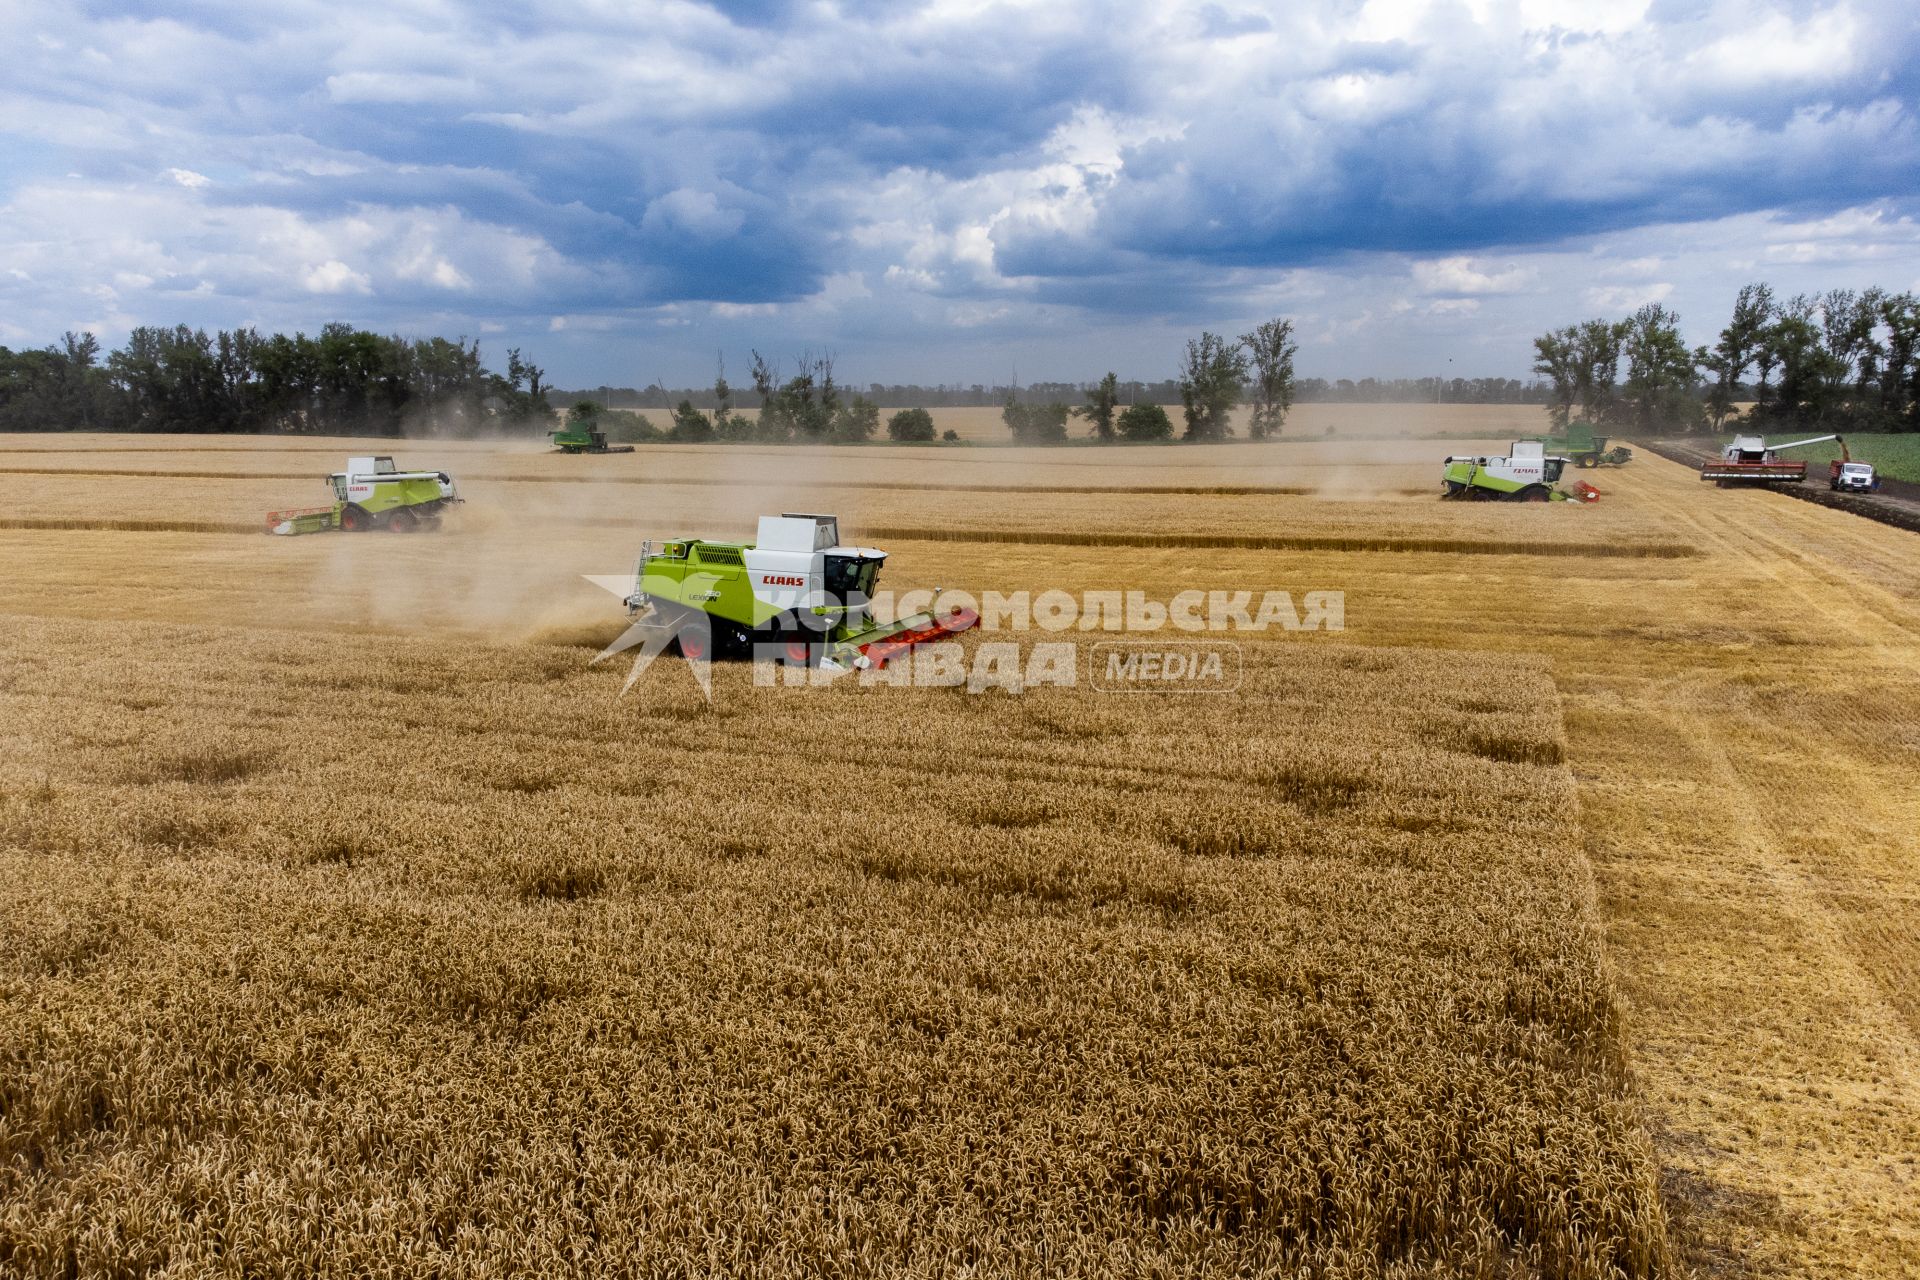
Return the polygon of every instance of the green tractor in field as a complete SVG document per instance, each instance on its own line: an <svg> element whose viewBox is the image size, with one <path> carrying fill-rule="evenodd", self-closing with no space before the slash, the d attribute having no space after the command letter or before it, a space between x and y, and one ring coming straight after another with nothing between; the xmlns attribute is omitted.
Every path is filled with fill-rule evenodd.
<svg viewBox="0 0 1920 1280"><path fill-rule="evenodd" d="M876 624L869 605L887 552L840 543L837 516L787 514L760 517L754 543L712 541L694 538L644 543L626 608L637 627L670 632L684 658L700 662L715 657L746 656L839 670L880 666L917 645L962 633L979 623L973 610L917 613L889 624Z"/></svg>
<svg viewBox="0 0 1920 1280"><path fill-rule="evenodd" d="M636 451L632 445L609 445L606 432L597 425L602 406L591 400L582 400L569 409L561 425L548 433L556 450L569 455L631 453Z"/></svg>
<svg viewBox="0 0 1920 1280"><path fill-rule="evenodd" d="M549 432L550 439L558 451L568 454L611 454L636 452L633 445L609 445L605 431L586 423L569 420L566 424Z"/></svg>
<svg viewBox="0 0 1920 1280"><path fill-rule="evenodd" d="M1569 423L1562 435L1533 437L1554 455L1564 456L1577 467L1587 469L1603 466L1622 466L1632 458L1632 450L1625 446L1608 447L1609 437L1596 433L1591 422L1584 420L1576 420Z"/></svg>
<svg viewBox="0 0 1920 1280"><path fill-rule="evenodd" d="M332 531L355 532L383 529L396 532L437 531L447 507L461 502L454 479L445 472L399 472L391 456L350 457L344 470L326 477L336 499L331 505L270 512L266 518L266 531L276 535L294 535Z"/></svg>

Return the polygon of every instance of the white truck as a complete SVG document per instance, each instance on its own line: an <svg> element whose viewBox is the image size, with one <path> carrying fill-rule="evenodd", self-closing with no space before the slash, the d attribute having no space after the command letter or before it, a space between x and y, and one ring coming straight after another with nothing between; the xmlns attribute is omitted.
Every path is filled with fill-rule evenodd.
<svg viewBox="0 0 1920 1280"><path fill-rule="evenodd" d="M1874 492L1880 488L1880 480L1872 464L1863 462L1852 461L1849 456L1831 463L1829 484L1831 490L1843 492ZM1842 447L1845 454L1844 441Z"/></svg>

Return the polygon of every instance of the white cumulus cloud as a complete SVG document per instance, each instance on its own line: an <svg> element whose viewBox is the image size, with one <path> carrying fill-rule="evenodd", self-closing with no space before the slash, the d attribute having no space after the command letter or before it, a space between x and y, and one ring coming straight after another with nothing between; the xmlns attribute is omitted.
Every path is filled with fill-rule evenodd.
<svg viewBox="0 0 1920 1280"><path fill-rule="evenodd" d="M354 293L363 294L372 293L372 281L365 273L357 271L337 260L329 260L307 270L302 277L305 288L310 292L325 294Z"/></svg>

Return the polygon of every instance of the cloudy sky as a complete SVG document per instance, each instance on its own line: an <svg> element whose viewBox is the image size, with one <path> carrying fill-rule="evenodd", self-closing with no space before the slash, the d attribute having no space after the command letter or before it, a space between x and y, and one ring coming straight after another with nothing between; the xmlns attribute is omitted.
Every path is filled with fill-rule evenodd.
<svg viewBox="0 0 1920 1280"><path fill-rule="evenodd" d="M1182 337L1203 327L1235 334L1271 315L1294 316L1302 333L1301 372L1324 376L1525 375L1534 333L1658 299L1678 310L1693 341L1710 341L1741 282L1766 278L1784 293L1838 286L1920 288L1920 10L1898 0L1819 4L1740 0L1382 0L1290 4L830 2L468 4L430 0L50 4L0 0L0 343L40 345L75 327L117 343L137 323L313 329L332 318L399 333L479 336L493 361L518 344L567 385L705 381L723 350L738 381L751 346L781 357L830 348L846 381L979 382L1171 374Z"/></svg>

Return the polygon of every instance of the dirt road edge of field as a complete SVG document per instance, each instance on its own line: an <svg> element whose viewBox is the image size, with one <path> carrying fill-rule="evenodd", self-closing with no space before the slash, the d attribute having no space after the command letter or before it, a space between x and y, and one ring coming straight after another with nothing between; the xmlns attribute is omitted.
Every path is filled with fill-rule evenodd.
<svg viewBox="0 0 1920 1280"><path fill-rule="evenodd" d="M1880 492L1872 495L1848 494L1817 487L1788 485L1769 486L1769 492L1833 508L1909 531L1920 532L1920 484L1882 477ZM1696 469L1711 456L1695 444L1669 440L1634 442L1654 455Z"/></svg>

